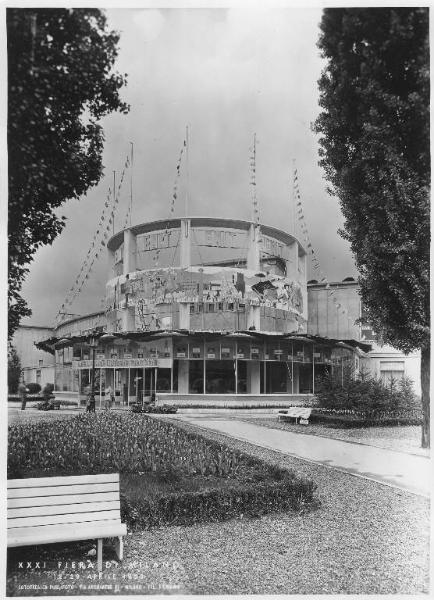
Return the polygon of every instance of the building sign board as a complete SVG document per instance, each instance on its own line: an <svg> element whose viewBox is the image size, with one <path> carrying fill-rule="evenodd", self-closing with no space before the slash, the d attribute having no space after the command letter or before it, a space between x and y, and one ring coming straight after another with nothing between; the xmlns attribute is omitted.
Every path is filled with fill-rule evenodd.
<svg viewBox="0 0 434 600"><path fill-rule="evenodd" d="M272 238L261 234L260 242L262 243L262 252L265 254L275 256L282 257L285 245Z"/></svg>
<svg viewBox="0 0 434 600"><path fill-rule="evenodd" d="M133 358L131 359L113 359L95 360L95 368L124 368L135 367L139 368L148 367L157 367L157 359L153 358ZM92 368L92 360L79 360L73 362L74 368L83 369L87 368L88 369Z"/></svg>
<svg viewBox="0 0 434 600"><path fill-rule="evenodd" d="M232 248L241 249L246 247L246 233L242 233L237 231L232 231L225 229L207 229L195 228L194 231L196 238L196 244L200 246L216 247L221 248Z"/></svg>
<svg viewBox="0 0 434 600"><path fill-rule="evenodd" d="M141 234L137 236L137 252L145 252L160 249L175 247L178 241L179 233L170 231L162 231L145 234Z"/></svg>

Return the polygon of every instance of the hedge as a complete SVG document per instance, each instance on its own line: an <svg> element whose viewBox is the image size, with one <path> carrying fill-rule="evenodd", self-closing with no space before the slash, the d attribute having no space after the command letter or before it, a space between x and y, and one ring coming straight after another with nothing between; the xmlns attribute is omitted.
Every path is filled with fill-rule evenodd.
<svg viewBox="0 0 434 600"><path fill-rule="evenodd" d="M319 506L319 502L314 500L314 492L316 487L313 481L288 476L279 481L265 481L254 484L246 483L241 487L231 487L224 489L208 489L197 492L185 492L168 494L159 498L155 501L151 501L145 498L132 500L125 495L121 493L121 517L128 525L129 529L136 530L165 525L191 525L198 522L221 521L237 517L257 517L274 511L299 510L306 506Z"/></svg>
<svg viewBox="0 0 434 600"><path fill-rule="evenodd" d="M346 415L340 412L330 411L326 413L324 412L315 411L311 413L310 422L326 425L339 428L363 428L372 427L393 426L422 425L422 417L418 411L412 411L395 413L384 413L380 415L372 414L359 414L355 413L351 414L348 410Z"/></svg>

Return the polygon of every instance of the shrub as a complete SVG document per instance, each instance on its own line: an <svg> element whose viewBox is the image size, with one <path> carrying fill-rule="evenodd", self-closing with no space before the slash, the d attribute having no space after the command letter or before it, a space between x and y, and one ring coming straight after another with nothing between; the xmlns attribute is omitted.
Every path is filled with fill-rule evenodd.
<svg viewBox="0 0 434 600"><path fill-rule="evenodd" d="M39 383L32 383L34 382L26 384L26 385L29 394L37 394L41 391L41 387Z"/></svg>
<svg viewBox="0 0 434 600"><path fill-rule="evenodd" d="M388 385L362 371L357 377L347 377L342 380L339 374L328 374L320 379L316 394L320 407L328 409L339 410L355 411L362 417L373 419L377 417L388 415L392 417L397 413L411 412L420 409L420 402L414 392L412 382L407 378L398 381L392 379Z"/></svg>
<svg viewBox="0 0 434 600"><path fill-rule="evenodd" d="M54 390L54 384L50 383L46 383L42 391L43 395L49 396L52 395L52 394Z"/></svg>

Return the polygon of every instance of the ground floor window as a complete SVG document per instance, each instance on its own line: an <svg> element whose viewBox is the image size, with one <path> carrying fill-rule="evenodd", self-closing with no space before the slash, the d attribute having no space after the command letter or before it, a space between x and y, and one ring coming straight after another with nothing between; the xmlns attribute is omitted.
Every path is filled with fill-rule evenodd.
<svg viewBox="0 0 434 600"><path fill-rule="evenodd" d="M204 393L204 378L203 380L204 372L204 363L200 360L195 361L190 361L188 369L189 377L189 393L193 394L197 394Z"/></svg>
<svg viewBox="0 0 434 600"><path fill-rule="evenodd" d="M264 363L266 369L262 368L261 377L261 391L264 390L263 393L269 394L276 393L284 393L291 392L291 372L288 368L286 362L277 362L271 361Z"/></svg>
<svg viewBox="0 0 434 600"><path fill-rule="evenodd" d="M211 394L227 394L235 392L235 375L234 360L213 360L211 361L207 361L206 368L206 393Z"/></svg>
<svg viewBox="0 0 434 600"><path fill-rule="evenodd" d="M403 379L405 374L403 361L391 361L389 362L380 362L380 377L382 382L386 385L391 385L395 382L399 382Z"/></svg>
<svg viewBox="0 0 434 600"><path fill-rule="evenodd" d="M171 368L159 368L157 369L156 392L170 392L171 388Z"/></svg>
<svg viewBox="0 0 434 600"><path fill-rule="evenodd" d="M299 393L304 394L313 393L313 370L311 364L303 364L299 363Z"/></svg>

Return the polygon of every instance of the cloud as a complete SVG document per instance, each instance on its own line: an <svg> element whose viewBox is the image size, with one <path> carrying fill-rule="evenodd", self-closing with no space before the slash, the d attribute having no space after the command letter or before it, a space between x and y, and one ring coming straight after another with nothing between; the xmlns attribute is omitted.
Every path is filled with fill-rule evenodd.
<svg viewBox="0 0 434 600"><path fill-rule="evenodd" d="M133 13L132 22L140 32L140 37L138 41L150 42L158 38L165 24L165 19L161 11L153 9L144 9Z"/></svg>
<svg viewBox="0 0 434 600"><path fill-rule="evenodd" d="M249 184L249 149L255 131L259 140L257 159L257 188L262 223L291 231L290 178L292 159L296 158L306 218L313 244L329 278L342 278L355 272L347 243L338 237L336 231L342 220L337 201L327 197L322 173L318 166L317 142L309 126L319 112L317 82L323 64L316 46L321 9L270 9L258 8L234 9L113 9L107 11L110 27L120 31L120 49L116 67L121 73L128 73L128 87L120 93L131 106L129 115L112 114L103 120L106 141L103 158L106 177L79 202L69 203L61 209L69 218L65 230L52 246L38 252L23 291L34 309L34 322L51 322L85 257L115 169L119 175L133 140L135 160L133 176L134 192L133 223L168 217L176 170L176 163L185 133L185 125L190 124L190 215L251 219L251 190ZM98 309L106 275L106 262L104 254L71 311L81 313ZM129 194L129 173L116 219L116 229L124 222ZM175 215L184 214L185 170L184 164ZM41 289L50 290L48 299Z"/></svg>

